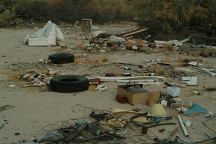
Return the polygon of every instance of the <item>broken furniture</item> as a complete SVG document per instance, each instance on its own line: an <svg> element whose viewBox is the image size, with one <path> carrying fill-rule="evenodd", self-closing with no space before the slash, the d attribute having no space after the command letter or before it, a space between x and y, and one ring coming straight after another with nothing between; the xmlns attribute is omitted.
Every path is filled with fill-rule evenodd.
<svg viewBox="0 0 216 144"><path fill-rule="evenodd" d="M82 27L83 31L90 33L92 32L92 20L90 19L82 19Z"/></svg>
<svg viewBox="0 0 216 144"><path fill-rule="evenodd" d="M65 45L63 32L62 32L58 26L50 21L43 27L45 28L41 29L34 33L26 36L24 42L30 46L54 46L58 45L62 46Z"/></svg>

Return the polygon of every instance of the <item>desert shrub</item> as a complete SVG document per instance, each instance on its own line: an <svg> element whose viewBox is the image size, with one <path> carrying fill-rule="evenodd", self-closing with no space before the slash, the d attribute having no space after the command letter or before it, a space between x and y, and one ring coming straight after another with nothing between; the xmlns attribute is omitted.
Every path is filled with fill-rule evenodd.
<svg viewBox="0 0 216 144"><path fill-rule="evenodd" d="M7 27L13 25L14 25L13 18L14 20L14 15L13 11L12 11L8 9L6 10L0 14L0 27Z"/></svg>
<svg viewBox="0 0 216 144"><path fill-rule="evenodd" d="M132 7L130 8L134 10L132 15L136 16L136 20L140 25L144 25L149 26L150 30L165 33L163 34L171 35L182 31L184 28L189 27L195 27L198 29L208 29L208 25L211 23L216 23L216 1L214 0L204 0L206 1L200 0L162 0L164 1L158 0L132 0L131 3Z"/></svg>
<svg viewBox="0 0 216 144"><path fill-rule="evenodd" d="M46 21L51 20L55 22L70 22L82 19L83 18L92 18L96 22L109 22L125 20L134 21L138 22L141 26L145 26L149 27L150 31L157 33L162 33L166 35L171 35L177 33L185 28L190 27L196 27L202 29L208 29L209 24L216 24L216 0L149 0L0 0L0 26L5 26L12 19L17 19L27 21L45 22Z"/></svg>
<svg viewBox="0 0 216 144"><path fill-rule="evenodd" d="M48 14L49 19L51 19L57 21L69 22L77 20L79 20L84 17L85 17L85 13L84 8L85 6L88 2L88 0L79 0L81 1L75 0L49 0L48 3L49 3Z"/></svg>
<svg viewBox="0 0 216 144"><path fill-rule="evenodd" d="M13 6L15 5L16 1L14 0L0 0L0 27L5 27L10 26L14 24L13 20L15 16L14 8Z"/></svg>
<svg viewBox="0 0 216 144"><path fill-rule="evenodd" d="M5 8L6 10L5 6L1 0L0 3L0 13L4 12Z"/></svg>
<svg viewBox="0 0 216 144"><path fill-rule="evenodd" d="M48 16L47 14L48 8L47 2L46 1L30 0L18 0L18 1L15 7L16 17L19 18L30 21L32 20L33 21L40 21L38 22L42 21L47 20Z"/></svg>

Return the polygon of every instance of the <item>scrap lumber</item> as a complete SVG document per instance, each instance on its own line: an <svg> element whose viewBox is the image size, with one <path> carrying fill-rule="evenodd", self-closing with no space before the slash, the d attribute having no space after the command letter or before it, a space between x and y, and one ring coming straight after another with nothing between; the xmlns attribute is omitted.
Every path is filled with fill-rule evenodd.
<svg viewBox="0 0 216 144"><path fill-rule="evenodd" d="M124 34L123 37L127 37L132 36L134 35L148 30L147 28L142 28L144 29L141 29L131 32Z"/></svg>

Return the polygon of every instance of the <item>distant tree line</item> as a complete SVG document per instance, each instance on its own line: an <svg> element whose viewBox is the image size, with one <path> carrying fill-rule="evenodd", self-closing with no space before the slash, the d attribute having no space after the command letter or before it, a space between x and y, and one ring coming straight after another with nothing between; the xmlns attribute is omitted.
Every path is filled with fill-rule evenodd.
<svg viewBox="0 0 216 144"><path fill-rule="evenodd" d="M92 18L96 22L100 23L125 20L138 22L141 25L145 25L151 28L149 29L165 32L166 34L170 34L176 31L179 31L186 27L193 27L201 29L209 28L209 24L214 25L216 24L216 0L0 0L0 27L5 27L17 25L21 23L28 22L44 22L50 20L57 22L73 22L82 18Z"/></svg>

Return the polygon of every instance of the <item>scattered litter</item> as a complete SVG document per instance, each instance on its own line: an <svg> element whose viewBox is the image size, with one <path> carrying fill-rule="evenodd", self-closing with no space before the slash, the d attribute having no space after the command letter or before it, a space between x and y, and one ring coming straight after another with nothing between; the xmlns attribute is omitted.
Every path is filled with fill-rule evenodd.
<svg viewBox="0 0 216 144"><path fill-rule="evenodd" d="M107 88L107 86L103 84L99 85L98 85L95 90L100 92L106 90Z"/></svg>
<svg viewBox="0 0 216 144"><path fill-rule="evenodd" d="M26 36L24 42L30 46L52 46L61 45L65 43L64 40L64 36L62 32L58 26L50 21L44 26L44 28L32 34Z"/></svg>
<svg viewBox="0 0 216 144"><path fill-rule="evenodd" d="M91 33L93 29L92 20L93 19L82 19L82 28L84 32L88 32Z"/></svg>
<svg viewBox="0 0 216 144"><path fill-rule="evenodd" d="M208 87L204 90L209 91L216 91L216 87Z"/></svg>
<svg viewBox="0 0 216 144"><path fill-rule="evenodd" d="M207 118L211 118L215 116L215 113L211 112L207 112L209 113L203 115Z"/></svg>
<svg viewBox="0 0 216 144"><path fill-rule="evenodd" d="M102 35L107 34L107 32L105 31L97 30L99 31L95 31L91 33L93 38L100 37Z"/></svg>
<svg viewBox="0 0 216 144"><path fill-rule="evenodd" d="M157 45L155 46L161 48L166 47L171 47L171 43L167 41L164 41L154 40L154 43Z"/></svg>
<svg viewBox="0 0 216 144"><path fill-rule="evenodd" d="M173 99L172 101L162 100L161 103L163 106L173 108L178 108L183 104L180 102L176 101Z"/></svg>
<svg viewBox="0 0 216 144"><path fill-rule="evenodd" d="M20 134L21 133L17 132L13 134L16 136L19 136Z"/></svg>
<svg viewBox="0 0 216 144"><path fill-rule="evenodd" d="M187 63L192 66L198 66L198 62L193 61L191 62Z"/></svg>
<svg viewBox="0 0 216 144"><path fill-rule="evenodd" d="M182 120L181 116L179 115L178 114L178 119L180 124L185 136L188 137L189 137L188 131L186 129Z"/></svg>
<svg viewBox="0 0 216 144"><path fill-rule="evenodd" d="M131 84L123 85L119 85L117 91L116 100L121 103L123 103L127 102L132 105L142 104L149 105L153 105L160 96L160 92L159 90L147 89L143 88L143 85L141 84L137 84L129 83Z"/></svg>
<svg viewBox="0 0 216 144"><path fill-rule="evenodd" d="M39 143L48 142L55 142L60 140L65 137L63 135L63 134L60 133L56 131L49 131L46 135L38 140Z"/></svg>
<svg viewBox="0 0 216 144"><path fill-rule="evenodd" d="M44 58L40 59L37 61L41 64L48 64L50 61L46 59L42 59Z"/></svg>
<svg viewBox="0 0 216 144"><path fill-rule="evenodd" d="M9 84L8 86L12 88L15 88L17 86L14 84Z"/></svg>
<svg viewBox="0 0 216 144"><path fill-rule="evenodd" d="M28 84L23 87L39 87L46 86L49 81L50 78L57 75L60 75L61 73L60 71L56 71L52 69L48 69L43 71L40 71L33 69L31 70L30 70L20 75L19 76L20 79L27 82Z"/></svg>
<svg viewBox="0 0 216 144"><path fill-rule="evenodd" d="M8 123L7 121L0 119L0 130L4 128Z"/></svg>
<svg viewBox="0 0 216 144"><path fill-rule="evenodd" d="M102 30L98 27L92 26L92 19L82 19L82 32L76 35L81 41L77 41L80 54L74 54L65 52L71 50L72 41L69 46L64 43L64 37L62 32L56 25L49 21L45 27L37 32L26 37L25 41L30 46L40 46L44 45L49 47L55 45L60 45L60 50L65 53L57 53L49 55L48 59L38 59L39 68L34 66L32 70L23 72L19 75L19 79L27 83L26 87L40 87L47 86L52 91L65 93L74 92L79 92L87 90L97 91L101 92L105 90L110 91L105 82L117 87L116 101L122 104L128 103L144 109L135 110L125 109L113 109L113 111L93 109L89 112L88 119L78 119L68 122L63 122L62 127L55 130L48 131L48 133L40 138L35 140L31 144L44 143L126 143L126 141L143 133L139 138L144 143L148 143L145 139L151 139L156 143L174 143L183 142L187 143L187 141L178 136L173 137L178 130L179 124L173 131L169 131L170 125L175 125L173 117L177 117L185 136L188 138L189 134L186 128L191 126L194 121L192 116L188 121L187 116L197 113L202 113L205 119L210 119L215 117L215 113L207 111L205 108L198 104L192 103L187 104L183 98L190 98L188 97L180 97L181 95L190 94L193 98L197 98L194 95L204 96L204 91L211 92L216 91L216 87L211 87L200 85L204 90L187 86L198 86L198 76L202 78L198 72L203 71L212 77L216 77L216 70L204 59L196 58L202 56L206 57L215 56L215 46L197 45L190 43L186 44L190 39L190 37L184 40L170 40L166 41L154 40L152 36L147 33L148 28L132 28L135 30L115 34ZM129 55L125 55L126 59L119 62L114 62L116 56L111 57L110 63L107 57L118 50L123 55L128 51L138 56L140 52L147 53L155 53L162 52L168 54L162 59L156 55L149 60L130 63ZM82 65L87 68L81 70L79 75L63 75L61 71L53 69L53 67L62 67L66 66L67 73L77 73L77 67ZM15 107L10 105L0 106L0 112ZM149 135L147 130L158 126L165 126L154 130ZM197 56L192 58L187 55L182 57L181 53L194 54ZM0 130L8 123L0 121ZM10 66L16 66L14 69L22 70L17 63ZM159 137L168 133L166 140ZM216 138L207 133L208 138L214 139ZM16 84L8 84L9 87L14 88ZM25 65L25 69L30 69L29 65ZM50 67L43 70L39 69L42 67ZM19 136L21 134L18 132L13 134ZM65 36L71 31L65 31ZM142 38L138 39L139 35L144 35ZM138 143L136 140L128 143ZM79 22L75 22L77 29ZM87 112L86 109L79 112ZM184 117L179 116L184 113ZM191 131L196 128L192 127ZM103 68L100 72L99 68ZM209 81L204 78L203 80Z"/></svg>
<svg viewBox="0 0 216 144"><path fill-rule="evenodd" d="M180 96L180 88L176 87L168 87L167 90L167 95L169 96L176 97Z"/></svg>
<svg viewBox="0 0 216 144"><path fill-rule="evenodd" d="M115 43L116 41L116 43L125 44L126 42L127 41L123 38L115 36L110 36L109 40L111 43Z"/></svg>
<svg viewBox="0 0 216 144"><path fill-rule="evenodd" d="M184 84L179 84L175 83L165 82L164 84L167 86L172 87L176 87L185 88L187 86Z"/></svg>
<svg viewBox="0 0 216 144"><path fill-rule="evenodd" d="M10 109L16 106L7 105L3 105L5 106L0 106L0 112Z"/></svg>
<svg viewBox="0 0 216 144"><path fill-rule="evenodd" d="M202 70L208 74L212 77L215 77L216 75L216 70L212 69L201 68L201 70Z"/></svg>
<svg viewBox="0 0 216 144"><path fill-rule="evenodd" d="M32 141L27 141L23 140L23 141L16 142L15 144L42 144L44 143L39 143Z"/></svg>
<svg viewBox="0 0 216 144"><path fill-rule="evenodd" d="M148 30L147 28L142 28L144 29L138 29L131 32L128 32L123 35L123 37L127 37L132 36L136 34L144 32Z"/></svg>
<svg viewBox="0 0 216 144"><path fill-rule="evenodd" d="M147 105L151 106L157 102L159 101L160 97L160 91L153 91L155 92L150 92L147 103Z"/></svg>
<svg viewBox="0 0 216 144"><path fill-rule="evenodd" d="M180 107L176 109L179 113L183 113L188 111L188 109L184 107Z"/></svg>
<svg viewBox="0 0 216 144"><path fill-rule="evenodd" d="M122 85L118 87L117 94L119 96L125 97L128 101L128 103L133 104L131 105L142 104L146 104L148 99L149 94L147 90L143 89L142 86L138 85Z"/></svg>
<svg viewBox="0 0 216 144"><path fill-rule="evenodd" d="M134 76L132 77L98 77L101 81L106 82L114 82L120 80L134 80L141 79L139 80L144 79L151 79L161 81L163 81L167 78L160 76Z"/></svg>
<svg viewBox="0 0 216 144"><path fill-rule="evenodd" d="M150 114L155 117L163 117L167 116L167 114L164 108L161 104L155 104L151 107L150 112Z"/></svg>
<svg viewBox="0 0 216 144"><path fill-rule="evenodd" d="M197 86L198 84L198 80L197 76L192 76L194 77L182 77L182 83L187 84L189 86Z"/></svg>
<svg viewBox="0 0 216 144"><path fill-rule="evenodd" d="M192 122L186 119L183 119L183 122L186 127L190 127L192 124Z"/></svg>
<svg viewBox="0 0 216 144"><path fill-rule="evenodd" d="M192 107L190 108L185 112L183 113L186 115L191 115L193 113L208 113L208 112L205 108L198 104L194 104L196 103L192 104Z"/></svg>
<svg viewBox="0 0 216 144"><path fill-rule="evenodd" d="M165 129L160 129L159 132L161 133L165 131Z"/></svg>
<svg viewBox="0 0 216 144"><path fill-rule="evenodd" d="M116 80L116 82L120 83L129 84L127 83L135 84L150 85L162 85L162 83L158 82L159 81L148 79L150 80L147 79L145 80Z"/></svg>

